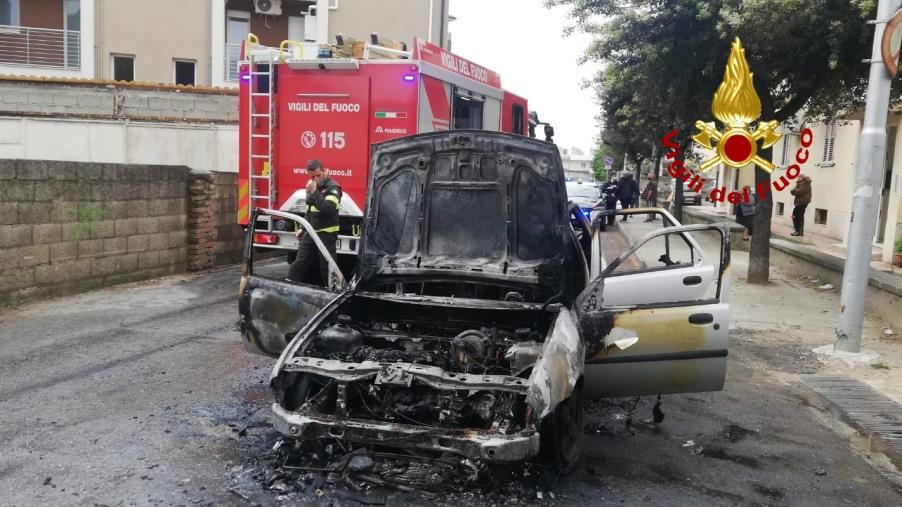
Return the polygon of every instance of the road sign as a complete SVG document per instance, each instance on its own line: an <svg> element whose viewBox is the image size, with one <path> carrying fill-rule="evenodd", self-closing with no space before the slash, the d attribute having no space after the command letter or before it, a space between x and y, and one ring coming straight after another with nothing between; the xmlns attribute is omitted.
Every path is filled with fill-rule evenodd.
<svg viewBox="0 0 902 507"><path fill-rule="evenodd" d="M609 156L605 156L604 160L604 164L606 169L611 169L609 168L613 167L614 161L613 157Z"/></svg>

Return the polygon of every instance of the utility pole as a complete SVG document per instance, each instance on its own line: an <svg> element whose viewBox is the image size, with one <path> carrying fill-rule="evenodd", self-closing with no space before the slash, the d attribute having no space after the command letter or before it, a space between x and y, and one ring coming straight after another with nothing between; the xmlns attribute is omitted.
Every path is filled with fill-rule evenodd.
<svg viewBox="0 0 902 507"><path fill-rule="evenodd" d="M865 112L859 141L847 253L844 268L841 297L840 313L836 330L835 350L854 353L860 352L864 305L868 285L872 243L877 221L878 209L877 197L880 187L880 179L886 155L886 124L891 83L891 77L882 60L881 45L886 23L899 7L900 0L879 0L876 17Z"/></svg>

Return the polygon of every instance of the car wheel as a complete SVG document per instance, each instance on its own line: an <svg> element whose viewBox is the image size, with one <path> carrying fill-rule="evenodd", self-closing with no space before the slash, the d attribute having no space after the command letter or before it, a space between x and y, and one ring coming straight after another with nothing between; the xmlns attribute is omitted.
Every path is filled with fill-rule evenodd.
<svg viewBox="0 0 902 507"><path fill-rule="evenodd" d="M583 423L581 385L581 380L570 397L559 404L552 413L545 417L540 426L540 458L543 462L553 465L563 474L568 474L576 470L582 450L583 430Z"/></svg>
<svg viewBox="0 0 902 507"><path fill-rule="evenodd" d="M286 260L288 264L293 264L296 259L297 253L296 251L290 251L286 252Z"/></svg>

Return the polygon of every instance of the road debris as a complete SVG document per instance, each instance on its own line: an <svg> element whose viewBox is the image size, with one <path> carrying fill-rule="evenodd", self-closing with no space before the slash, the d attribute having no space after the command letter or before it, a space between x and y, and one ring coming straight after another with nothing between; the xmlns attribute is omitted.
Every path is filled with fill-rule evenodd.
<svg viewBox="0 0 902 507"><path fill-rule="evenodd" d="M834 288L833 284L828 284L825 284L818 287L819 290L830 290Z"/></svg>

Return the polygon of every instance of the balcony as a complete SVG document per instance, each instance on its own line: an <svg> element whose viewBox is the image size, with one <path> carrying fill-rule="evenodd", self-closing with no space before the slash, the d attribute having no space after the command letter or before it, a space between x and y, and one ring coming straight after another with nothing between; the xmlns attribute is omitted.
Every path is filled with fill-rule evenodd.
<svg viewBox="0 0 902 507"><path fill-rule="evenodd" d="M225 65L224 80L228 82L237 82L239 77L239 71L240 51L242 43L226 43L225 46L224 57Z"/></svg>
<svg viewBox="0 0 902 507"><path fill-rule="evenodd" d="M0 25L0 65L72 70L81 70L81 35L79 31Z"/></svg>

